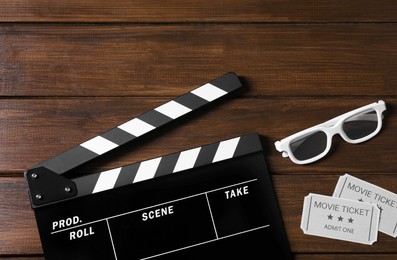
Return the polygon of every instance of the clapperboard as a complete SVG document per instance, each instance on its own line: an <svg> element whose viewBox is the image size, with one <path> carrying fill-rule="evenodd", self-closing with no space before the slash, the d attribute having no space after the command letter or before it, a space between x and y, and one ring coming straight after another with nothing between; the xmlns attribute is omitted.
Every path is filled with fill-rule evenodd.
<svg viewBox="0 0 397 260"><path fill-rule="evenodd" d="M264 157L260 137L255 133L246 135L101 172L81 176L67 177L71 170L116 148L148 133L243 87L235 73L228 73L133 119L25 171L32 206L34 210L43 248L46 259L67 260L90 259L209 259L265 259L273 253L279 259L290 259L289 249Z"/></svg>

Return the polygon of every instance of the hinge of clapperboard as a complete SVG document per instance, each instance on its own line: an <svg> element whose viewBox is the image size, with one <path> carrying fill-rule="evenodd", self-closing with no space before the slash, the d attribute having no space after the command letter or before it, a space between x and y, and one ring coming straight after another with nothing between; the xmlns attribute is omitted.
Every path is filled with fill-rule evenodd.
<svg viewBox="0 0 397 260"><path fill-rule="evenodd" d="M122 186L170 173L184 170L206 164L208 154L212 154L211 163L224 160L232 157L241 138L235 138L218 143L192 149L182 152L129 165L106 171L70 179L65 177L65 173L102 155L128 142L132 141L181 117L205 106L243 87L240 80L234 73L230 72L216 79L139 116L108 131L47 160L25 171L25 178L27 179L32 208L34 208ZM246 145L245 152L260 149L251 135L244 137ZM167 169L167 161L173 161L173 169Z"/></svg>

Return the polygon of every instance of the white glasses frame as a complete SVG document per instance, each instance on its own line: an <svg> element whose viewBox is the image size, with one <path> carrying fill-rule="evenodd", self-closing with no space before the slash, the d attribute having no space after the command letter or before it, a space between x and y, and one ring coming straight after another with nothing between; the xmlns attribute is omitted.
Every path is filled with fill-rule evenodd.
<svg viewBox="0 0 397 260"><path fill-rule="evenodd" d="M338 134L347 142L353 144L361 143L370 139L379 133L382 126L382 120L383 118L382 113L386 110L386 106L383 100L378 101L370 104L356 109L346 113L322 123L301 131L285 138L280 141L276 141L275 144L277 151L282 152L282 155L284 158L289 157L294 163L299 164L306 164L311 163L318 160L323 157L329 152L332 143L332 139L334 135ZM325 150L320 154L314 157L310 158L306 160L300 160L296 158L291 150L290 145L291 141L298 139L319 131L321 131L325 133L327 137L327 141ZM350 139L345 133L342 128L344 123L348 119L357 115L364 114L371 111L375 111L377 116L377 120L378 124L376 130L370 134L362 138L358 139Z"/></svg>

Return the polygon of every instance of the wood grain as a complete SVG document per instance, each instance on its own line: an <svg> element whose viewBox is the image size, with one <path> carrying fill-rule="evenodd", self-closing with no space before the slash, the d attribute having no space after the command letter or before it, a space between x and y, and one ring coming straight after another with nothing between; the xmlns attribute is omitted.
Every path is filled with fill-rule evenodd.
<svg viewBox="0 0 397 260"><path fill-rule="evenodd" d="M388 109L385 113L384 128L379 135L367 142L357 145L348 144L339 137L334 137L333 148L327 157L311 165L297 166L287 158L282 158L281 154L275 150L273 143L289 135L359 107L377 101L373 98L341 99L286 99L274 98L265 99L236 98L223 101L202 112L181 120L172 125L136 142L121 148L93 163L89 163L82 171L94 171L132 163L226 139L252 132L257 132L265 137L264 145L269 166L273 174L282 174L294 172L311 173L342 173L346 171L353 173L397 173L395 161L397 154L397 140L396 136L397 118L392 115L397 103L397 98L387 98ZM0 171L4 174L11 172L19 173L27 168L68 149L129 120L168 101L168 99L146 98L70 98L66 99L10 99L0 100Z"/></svg>
<svg viewBox="0 0 397 260"><path fill-rule="evenodd" d="M395 239L380 233L377 242L370 246L304 235L300 228L299 229L303 202L303 198L310 193L317 193L327 195L331 195L339 177L339 174L332 175L290 174L292 175L273 176L273 181L278 202L291 248L294 253L311 253L316 254L324 252L343 253L370 253L374 254L379 252L396 254ZM29 200L27 196L27 185L24 179L19 177L4 177L0 179L0 198L2 202L7 201L6 205L2 205L2 214L0 214L0 235L0 255L19 254L41 254L42 252L37 230L35 223L33 212L30 207ZM360 178L390 190L397 190L397 174L392 175L372 174L370 175L360 175Z"/></svg>
<svg viewBox="0 0 397 260"><path fill-rule="evenodd" d="M395 49L397 38L397 25L379 26L371 24L349 25L275 25L271 24L189 25L169 25L165 26L141 25L71 25L56 24L32 25L23 24L18 26L0 24L0 96L95 96L172 97L205 83L231 70L243 77L245 84L250 87L249 96L281 96L285 97L314 96L391 96L397 96L397 78L394 73L397 69L397 56Z"/></svg>
<svg viewBox="0 0 397 260"><path fill-rule="evenodd" d="M30 203L27 191L27 185L23 178L0 178L0 199L1 203L0 226L0 255L8 254L11 255L41 254L42 252L39 236L33 212L30 206Z"/></svg>
<svg viewBox="0 0 397 260"><path fill-rule="evenodd" d="M294 259L299 260L331 260L335 259L346 260L359 260L363 259L363 255L361 254L294 254ZM370 260L384 260L395 259L397 258L397 254L365 254L365 259ZM0 259L15 260L44 260L44 257L36 257L38 256L30 257L1 257L0 255Z"/></svg>
<svg viewBox="0 0 397 260"><path fill-rule="evenodd" d="M22 0L2 1L2 7L0 11L1 22L392 22L396 21L395 11L397 7L396 2L392 0L384 0L372 1L368 0L348 1L339 1L325 0L319 1L299 0L271 0L267 1L253 0L227 0L214 2L206 0L202 1L197 0L193 1L169 0L170 1L138 0L133 1L123 0L110 2L105 0L96 1L92 0L78 1L58 1L40 0L34 1Z"/></svg>
<svg viewBox="0 0 397 260"><path fill-rule="evenodd" d="M343 260L361 260L364 258L367 260L383 260L396 259L397 255L395 254L342 254L295 254L294 257L295 260L330 260L338 259Z"/></svg>

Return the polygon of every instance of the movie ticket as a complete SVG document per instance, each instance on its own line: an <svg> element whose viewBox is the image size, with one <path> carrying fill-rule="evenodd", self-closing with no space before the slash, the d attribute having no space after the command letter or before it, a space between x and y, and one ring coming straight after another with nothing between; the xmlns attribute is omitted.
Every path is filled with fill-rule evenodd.
<svg viewBox="0 0 397 260"><path fill-rule="evenodd" d="M342 240L370 245L374 243L377 239L379 219L380 210L373 204L321 195L311 193L305 197L301 222L301 228L305 234L307 234L324 237Z"/></svg>
<svg viewBox="0 0 397 260"><path fill-rule="evenodd" d="M333 194L333 197L355 200L366 202L373 203L379 207L380 211L380 216L379 231L384 233L393 237L397 237L397 194L396 194L377 186L347 174L340 177Z"/></svg>

